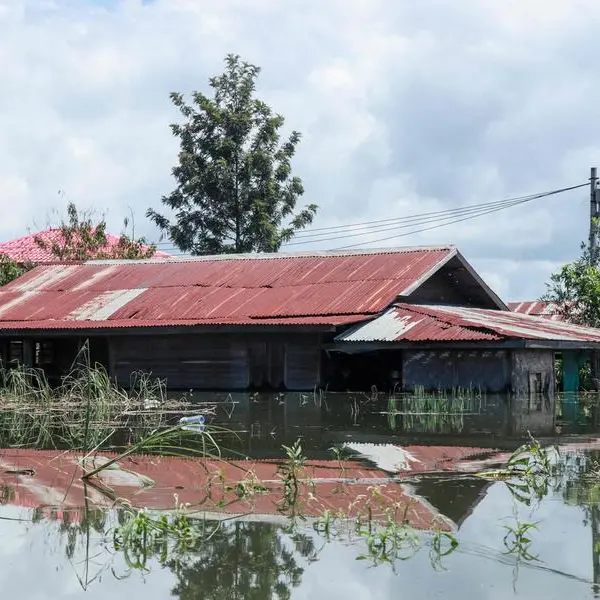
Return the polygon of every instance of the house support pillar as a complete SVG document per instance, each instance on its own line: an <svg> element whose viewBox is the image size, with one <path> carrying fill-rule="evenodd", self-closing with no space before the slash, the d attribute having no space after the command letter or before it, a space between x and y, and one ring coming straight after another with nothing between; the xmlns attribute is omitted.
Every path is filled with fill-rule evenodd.
<svg viewBox="0 0 600 600"><path fill-rule="evenodd" d="M567 394L578 394L580 382L579 379L579 367L580 365L578 353L575 351L564 351L562 355L563 385L563 391Z"/></svg>

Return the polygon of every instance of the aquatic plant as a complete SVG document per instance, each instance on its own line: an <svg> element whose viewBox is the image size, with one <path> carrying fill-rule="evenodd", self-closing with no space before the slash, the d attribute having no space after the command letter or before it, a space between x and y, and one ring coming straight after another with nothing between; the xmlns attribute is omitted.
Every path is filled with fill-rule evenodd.
<svg viewBox="0 0 600 600"><path fill-rule="evenodd" d="M534 499L539 501L548 493L550 484L554 471L549 456L549 452L529 433L530 440L515 450L501 469L477 473L476 476L487 479L503 481L515 499L524 504L530 505Z"/></svg>
<svg viewBox="0 0 600 600"><path fill-rule="evenodd" d="M459 541L453 534L446 531L437 530L433 532L430 547L430 562L434 569L439 570L443 570L444 568L442 563L443 559L453 553L459 546Z"/></svg>
<svg viewBox="0 0 600 600"><path fill-rule="evenodd" d="M286 460L278 469L278 474L283 484L283 498L280 504L280 510L284 512L290 509L296 508L298 503L300 486L300 479L303 472L306 459L302 448L300 438L291 446L282 446L286 456Z"/></svg>
<svg viewBox="0 0 600 600"><path fill-rule="evenodd" d="M521 522L515 514L515 524L502 526L506 529L506 533L503 539L503 543L506 549L506 553L515 555L519 560L532 561L537 560L537 555L531 554L530 549L532 542L530 535L532 531L537 530L537 523L525 522Z"/></svg>
<svg viewBox="0 0 600 600"><path fill-rule="evenodd" d="M178 503L177 495L175 495L175 507L172 511L156 514L144 509L135 510L129 507L122 510L122 524L113 531L113 543L115 550L122 551L126 563L129 568L139 570L147 570L147 562L150 557L157 554L160 558L160 563L165 564L174 554L180 555L197 546L199 541L206 542L218 531L221 523L217 522L216 526L210 527L205 519L191 519L186 512L186 507Z"/></svg>
<svg viewBox="0 0 600 600"><path fill-rule="evenodd" d="M468 414L480 414L485 407L486 401L485 394L478 388L462 388L458 387L448 390L427 391L423 386L416 386L412 393L391 393L387 399L387 410L382 412L387 416L389 427L394 430L398 427L398 418L401 417L402 429L410 431L416 429L427 432L439 432L448 431L461 432L464 425L464 416Z"/></svg>

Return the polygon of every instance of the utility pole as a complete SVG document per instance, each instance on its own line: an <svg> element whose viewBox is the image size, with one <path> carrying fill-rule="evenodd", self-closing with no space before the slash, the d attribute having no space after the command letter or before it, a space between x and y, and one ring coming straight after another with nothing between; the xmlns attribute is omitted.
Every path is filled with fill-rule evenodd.
<svg viewBox="0 0 600 600"><path fill-rule="evenodd" d="M598 187L597 167L592 167L590 173L590 225L589 248L588 252L590 265L597 269L599 265L598 260L599 256L598 249L598 231L600 224L599 215L600 217L599 203L600 199ZM597 390L600 390L600 353L596 350L589 353L592 380ZM594 556L594 575L597 576L597 567L600 568L600 560L598 556Z"/></svg>
<svg viewBox="0 0 600 600"><path fill-rule="evenodd" d="M598 252L598 237L597 233L598 229L598 220L600 216L599 212L598 195L598 183L597 168L592 166L590 174L590 221L589 244L589 249L590 259L592 263L596 263Z"/></svg>

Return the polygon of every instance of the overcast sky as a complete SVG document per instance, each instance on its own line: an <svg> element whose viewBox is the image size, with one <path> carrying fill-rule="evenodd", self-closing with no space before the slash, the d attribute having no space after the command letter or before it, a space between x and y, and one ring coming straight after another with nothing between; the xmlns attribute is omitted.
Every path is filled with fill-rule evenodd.
<svg viewBox="0 0 600 600"><path fill-rule="evenodd" d="M591 165L600 165L600 75L597 70L600 53L600 3L596 0L218 0L0 0L0 240L10 239L47 224L53 207L63 211L68 200L106 212L110 229L118 233L131 208L136 217L136 234L159 237L143 215L149 206L160 207L160 197L172 189L171 171L178 149L167 125L179 117L167 95L172 91L206 90L208 76L221 72L225 53L233 52L262 67L258 93L304 135L293 167L306 185L304 200L321 206L315 228L410 215L555 189L585 182ZM551 271L579 254L579 242L587 236L588 198L586 188L441 229L388 240L380 245L455 244L504 299L538 298ZM368 237L322 243L320 247L337 247L402 233L394 231Z"/></svg>

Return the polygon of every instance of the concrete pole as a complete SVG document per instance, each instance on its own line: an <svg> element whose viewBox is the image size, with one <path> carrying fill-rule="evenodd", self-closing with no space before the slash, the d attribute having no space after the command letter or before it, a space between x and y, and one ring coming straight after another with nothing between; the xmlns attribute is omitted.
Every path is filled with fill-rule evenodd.
<svg viewBox="0 0 600 600"><path fill-rule="evenodd" d="M597 233L598 225L598 214L597 189L598 183L597 168L592 166L590 173L590 221L589 244L590 259L593 264L597 259L598 245Z"/></svg>

